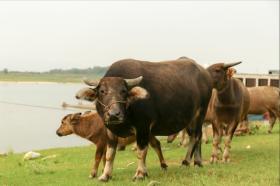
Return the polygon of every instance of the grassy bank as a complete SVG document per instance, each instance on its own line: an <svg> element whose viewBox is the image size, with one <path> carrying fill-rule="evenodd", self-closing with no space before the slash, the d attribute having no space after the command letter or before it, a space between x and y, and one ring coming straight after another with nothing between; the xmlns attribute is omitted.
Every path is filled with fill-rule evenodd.
<svg viewBox="0 0 280 186"><path fill-rule="evenodd" d="M77 82L81 82L81 80L85 77L92 79L98 79L104 75L107 69L107 67L93 67L95 68L81 69L73 69L65 70L57 69L51 70L47 72L27 72L9 71L11 72L0 71L0 81L25 82Z"/></svg>
<svg viewBox="0 0 280 186"><path fill-rule="evenodd" d="M242 136L233 138L231 162L228 164L221 163L213 165L208 163L210 156L212 145L210 144L203 145L202 149L203 151L204 167L200 168L192 166L188 167L181 167L180 163L186 152L184 148L177 147L178 141L168 145L163 139L162 144L163 152L169 166L167 172L163 172L160 168L157 158L153 150L149 149L147 160L149 174L149 178L143 181L137 182L132 182L132 177L135 173L136 163L135 153L129 148L125 151L117 153L112 180L104 185L117 185L121 186L126 185L148 185L152 180L160 182L159 185L170 185L174 186L178 185L221 185L225 186L238 185L279 185L279 122L275 127L272 134L267 134L264 127L257 131L255 135ZM25 162L22 160L23 154L11 154L5 157L0 157L0 185L76 185L102 185L95 179L89 179L88 176L90 171L94 150L93 146L87 147L61 148L38 151L44 156L55 155L57 157L44 160L40 159ZM246 148L250 144L250 149ZM99 173L102 168L102 164L99 171Z"/></svg>
<svg viewBox="0 0 280 186"><path fill-rule="evenodd" d="M0 81L5 81L10 82L8 81L15 82L59 82L63 83L68 82L81 82L84 77L95 79L99 78L101 77L93 74L82 74L60 73L62 74L56 73L52 73L54 74L48 73L25 73L11 72L7 74L1 73L0 74Z"/></svg>

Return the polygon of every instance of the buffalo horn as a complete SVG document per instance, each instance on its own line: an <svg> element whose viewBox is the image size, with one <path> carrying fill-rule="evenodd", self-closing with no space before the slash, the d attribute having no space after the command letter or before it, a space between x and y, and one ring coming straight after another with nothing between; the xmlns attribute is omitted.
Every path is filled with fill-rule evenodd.
<svg viewBox="0 0 280 186"><path fill-rule="evenodd" d="M99 84L99 80L93 80L87 79L83 79L84 83L90 86L97 86Z"/></svg>
<svg viewBox="0 0 280 186"><path fill-rule="evenodd" d="M238 62L223 64L225 65L222 67L227 68L228 68L239 64L243 62L240 61Z"/></svg>
<svg viewBox="0 0 280 186"><path fill-rule="evenodd" d="M125 79L126 82L129 87L132 87L137 85L142 81L143 77L141 76L138 77L133 79Z"/></svg>

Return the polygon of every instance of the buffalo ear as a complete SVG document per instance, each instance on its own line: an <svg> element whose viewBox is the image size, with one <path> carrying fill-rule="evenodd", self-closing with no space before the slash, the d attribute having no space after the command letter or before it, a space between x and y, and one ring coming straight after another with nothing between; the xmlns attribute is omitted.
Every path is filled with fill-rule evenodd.
<svg viewBox="0 0 280 186"><path fill-rule="evenodd" d="M80 119L81 117L81 113L74 113L76 114L72 114L70 118L70 122L72 125L76 125L79 124Z"/></svg>
<svg viewBox="0 0 280 186"><path fill-rule="evenodd" d="M141 87L137 86L135 87L134 87L129 91L128 102L130 104L138 100L144 99L148 99L150 96L147 90Z"/></svg>
<svg viewBox="0 0 280 186"><path fill-rule="evenodd" d="M75 96L76 98L77 99L90 101L94 101L96 99L97 95L97 87L93 88L85 87L87 88L83 88L78 91Z"/></svg>
<svg viewBox="0 0 280 186"><path fill-rule="evenodd" d="M232 78L235 73L236 73L236 69L235 69L231 67L227 69L227 77L228 79Z"/></svg>

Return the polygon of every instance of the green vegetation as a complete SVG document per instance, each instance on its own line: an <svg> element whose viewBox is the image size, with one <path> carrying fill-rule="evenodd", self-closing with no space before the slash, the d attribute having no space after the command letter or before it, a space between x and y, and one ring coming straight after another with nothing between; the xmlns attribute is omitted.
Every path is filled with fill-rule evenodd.
<svg viewBox="0 0 280 186"><path fill-rule="evenodd" d="M232 151L231 162L228 164L221 163L212 165L208 163L210 156L212 144L203 145L203 157L205 161L203 168L199 168L192 165L189 167L181 167L180 163L186 152L185 148L178 148L178 140L168 145L165 140L161 140L162 144L163 152L169 166L166 173L160 169L158 160L154 151L150 149L147 158L147 162L149 174L149 178L142 181L132 182L132 178L135 172L136 166L136 160L135 153L128 147L126 151L118 152L115 163L112 180L104 185L111 186L136 185L143 185L147 186L151 181L158 181L160 185L176 186L183 185L204 185L211 186L220 185L224 186L241 185L247 186L248 185L279 185L279 123L277 123L271 135L266 133L267 128L263 127L253 135L234 137L232 145ZM42 156L57 155L56 157L44 160L41 158L35 160L27 161L22 160L23 154L11 154L5 157L0 157L0 185L77 185L103 185L95 179L89 179L88 177L94 152L94 146L87 147L61 148L38 151L44 155ZM102 168L102 164L99 171L99 173ZM249 144L251 148L247 148Z"/></svg>
<svg viewBox="0 0 280 186"><path fill-rule="evenodd" d="M2 71L0 71L0 81L8 81L25 82L23 81L32 82L80 82L84 78L97 79L103 76L105 73L108 67L93 67L95 68L82 69L78 69L74 68L69 70L54 69L47 72L26 72L8 71L6 68Z"/></svg>

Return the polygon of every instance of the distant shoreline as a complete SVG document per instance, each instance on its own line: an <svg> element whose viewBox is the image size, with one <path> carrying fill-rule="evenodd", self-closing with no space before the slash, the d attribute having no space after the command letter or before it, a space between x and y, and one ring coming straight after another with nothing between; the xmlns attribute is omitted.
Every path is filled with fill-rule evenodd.
<svg viewBox="0 0 280 186"><path fill-rule="evenodd" d="M82 82L60 82L56 81L58 82L52 81L0 81L0 84L82 84Z"/></svg>

